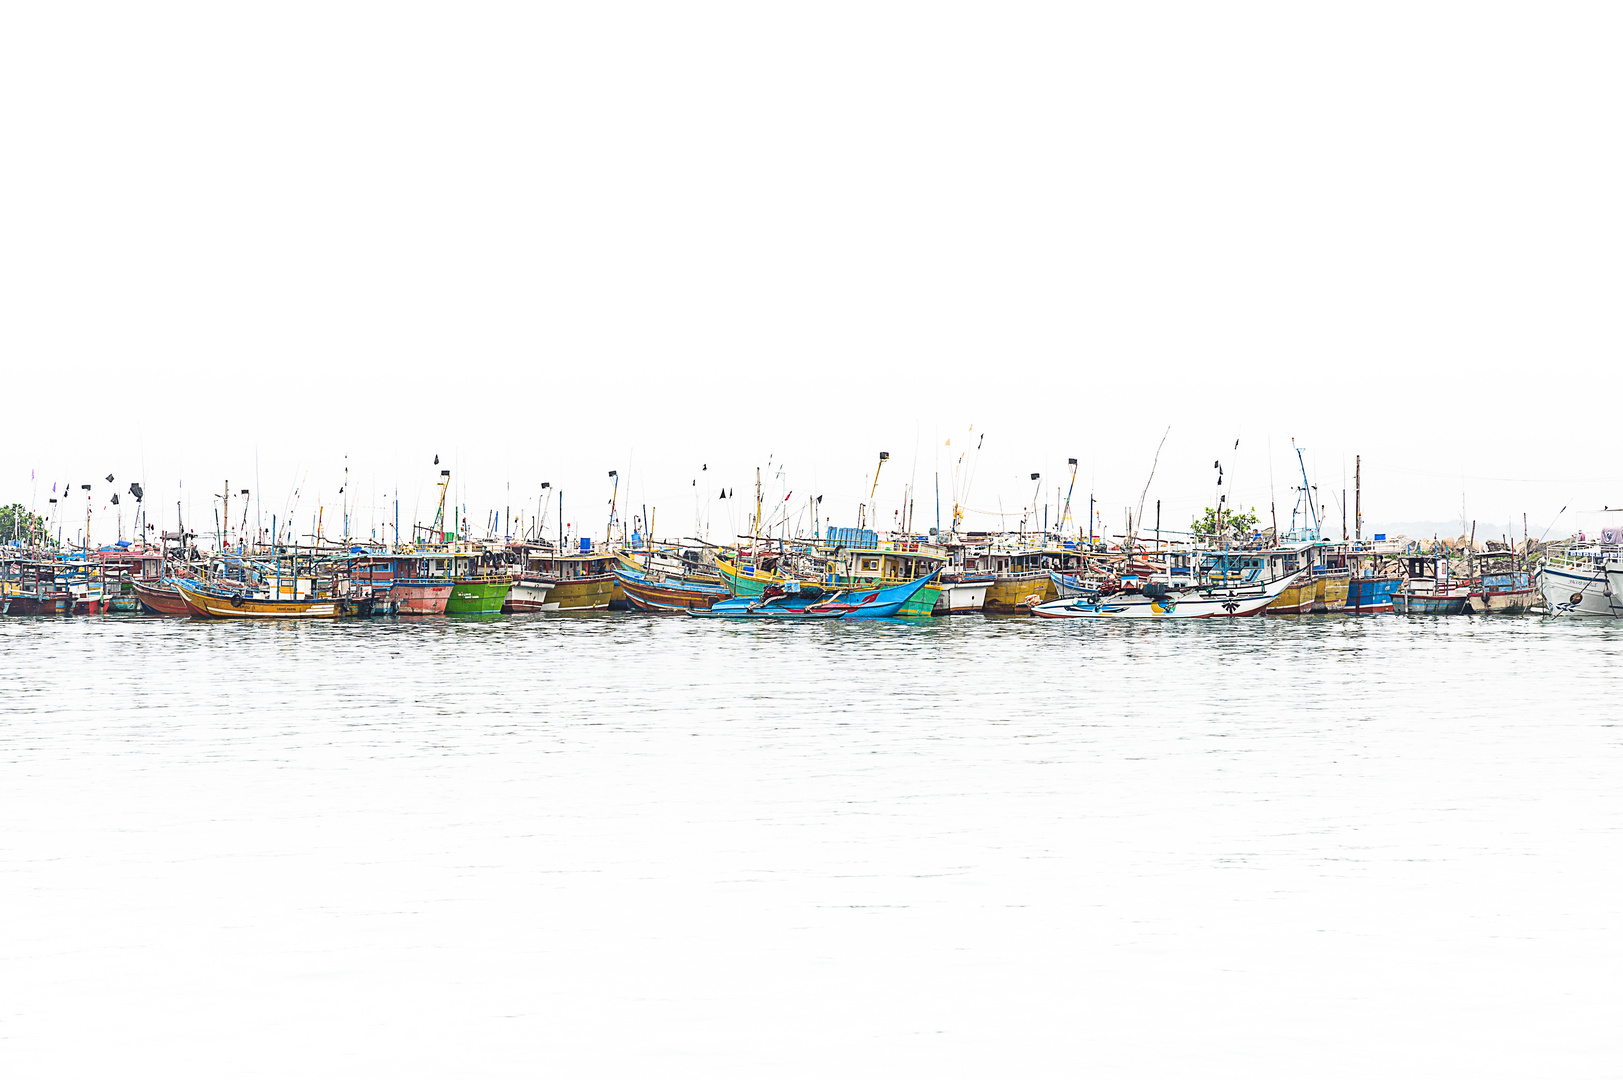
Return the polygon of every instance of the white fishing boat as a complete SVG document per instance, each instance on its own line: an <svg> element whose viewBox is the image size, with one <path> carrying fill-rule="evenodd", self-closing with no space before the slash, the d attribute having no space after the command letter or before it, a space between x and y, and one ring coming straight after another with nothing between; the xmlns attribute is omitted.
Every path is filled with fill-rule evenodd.
<svg viewBox="0 0 1623 1080"><path fill-rule="evenodd" d="M1623 548L1613 544L1586 543L1550 552L1547 560L1537 571L1536 584L1551 615L1561 616L1616 618L1623 617Z"/></svg>
<svg viewBox="0 0 1623 1080"><path fill-rule="evenodd" d="M938 616L980 613L983 609L988 589L992 583L989 578L973 579L960 578L952 581L938 580L940 594L931 613Z"/></svg>
<svg viewBox="0 0 1623 1080"><path fill-rule="evenodd" d="M1268 577L1270 562L1262 553L1208 553L1194 575L1155 574L1134 589L1098 596L1079 595L1032 606L1032 614L1047 618L1139 619L1190 619L1243 617L1259 614L1276 598L1308 573L1305 569L1278 577Z"/></svg>

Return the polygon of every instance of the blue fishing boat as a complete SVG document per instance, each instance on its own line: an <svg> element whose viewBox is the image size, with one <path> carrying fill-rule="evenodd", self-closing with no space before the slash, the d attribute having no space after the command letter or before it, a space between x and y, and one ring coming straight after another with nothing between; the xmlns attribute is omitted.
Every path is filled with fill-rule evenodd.
<svg viewBox="0 0 1623 1080"><path fill-rule="evenodd" d="M1471 582L1453 580L1447 556L1430 555L1406 557L1407 573L1405 582L1393 595L1394 611L1399 614L1453 616L1463 614L1471 592Z"/></svg>
<svg viewBox="0 0 1623 1080"><path fill-rule="evenodd" d="M924 576L905 583L881 588L848 590L832 592L822 587L793 581L768 586L761 595L754 597L739 597L718 602L707 610L691 610L687 613L695 617L734 618L879 618L896 616L916 595L933 581L939 573L939 568Z"/></svg>
<svg viewBox="0 0 1623 1080"><path fill-rule="evenodd" d="M1347 614L1369 614L1390 613L1394 611L1393 596L1403 585L1403 578L1395 575L1351 577L1348 584L1348 595L1345 608Z"/></svg>

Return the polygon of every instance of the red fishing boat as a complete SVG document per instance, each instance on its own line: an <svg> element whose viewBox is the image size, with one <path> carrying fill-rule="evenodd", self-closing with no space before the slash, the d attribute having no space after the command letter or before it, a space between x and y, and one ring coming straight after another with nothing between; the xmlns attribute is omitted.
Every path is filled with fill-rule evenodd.
<svg viewBox="0 0 1623 1080"><path fill-rule="evenodd" d="M129 583L142 608L144 613L167 616L184 617L190 615L190 610L173 582L168 580L146 581L132 579Z"/></svg>

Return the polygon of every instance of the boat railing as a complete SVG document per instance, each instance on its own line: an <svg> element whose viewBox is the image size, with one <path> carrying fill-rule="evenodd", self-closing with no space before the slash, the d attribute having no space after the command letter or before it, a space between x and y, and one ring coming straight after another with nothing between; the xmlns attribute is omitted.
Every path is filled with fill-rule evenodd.
<svg viewBox="0 0 1623 1080"><path fill-rule="evenodd" d="M1623 561L1623 549L1586 544L1582 546L1553 549L1546 556L1546 564L1557 569L1584 571L1593 571L1604 567L1608 564Z"/></svg>

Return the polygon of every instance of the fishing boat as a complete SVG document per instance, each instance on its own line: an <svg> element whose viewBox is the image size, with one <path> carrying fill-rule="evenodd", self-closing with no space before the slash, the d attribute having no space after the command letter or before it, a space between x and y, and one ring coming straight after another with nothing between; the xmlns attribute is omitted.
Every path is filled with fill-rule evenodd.
<svg viewBox="0 0 1623 1080"><path fill-rule="evenodd" d="M1314 589L1312 613L1343 613L1349 600L1351 574L1345 563L1345 556L1325 553L1325 562L1317 562L1312 569Z"/></svg>
<svg viewBox="0 0 1623 1080"><path fill-rule="evenodd" d="M954 575L951 579L944 575L938 580L939 596L932 610L932 615L943 616L981 613L984 609L986 595L993 581L989 576Z"/></svg>
<svg viewBox="0 0 1623 1080"><path fill-rule="evenodd" d="M1348 578L1348 590L1345 610L1347 614L1369 615L1394 612L1393 596L1403 583L1403 578L1397 575L1355 574Z"/></svg>
<svg viewBox="0 0 1623 1080"><path fill-rule="evenodd" d="M886 618L904 615L910 603L932 583L940 571L934 569L929 574L909 582L877 588L859 588L834 591L824 586L794 581L772 586L753 597L739 597L716 602L710 609L688 611L689 615L700 617L758 618L763 617L815 617Z"/></svg>
<svg viewBox="0 0 1623 1080"><path fill-rule="evenodd" d="M172 580L154 581L132 580L130 584L143 612L150 614L175 617L185 617L192 613Z"/></svg>
<svg viewBox="0 0 1623 1080"><path fill-rule="evenodd" d="M731 558L716 556L716 568L734 596L747 598L761 595L772 586L782 588L791 581L804 581L830 591L888 589L923 581L924 585L910 593L897 615L904 617L929 617L936 611L943 586L936 582L947 558L947 551L923 538L906 536L882 538L870 529L829 528L824 539L797 543L798 552L753 551ZM785 562L797 563L792 574Z"/></svg>
<svg viewBox="0 0 1623 1080"><path fill-rule="evenodd" d="M817 586L806 586L803 591L786 592L781 586L772 586L766 592L750 597L733 597L718 601L709 608L688 609L686 613L695 618L768 619L833 619L846 617L849 611L821 606L824 601L831 598L831 594Z"/></svg>
<svg viewBox="0 0 1623 1080"><path fill-rule="evenodd" d="M37 554L33 557L8 562L2 591L7 601L6 614L19 616L70 615L76 613L76 604L86 599L83 594L76 595L70 578L59 560Z"/></svg>
<svg viewBox="0 0 1623 1080"><path fill-rule="evenodd" d="M499 614L515 581L511 575L499 573L473 573L452 578L450 593L446 601L445 610L446 615L475 614Z"/></svg>
<svg viewBox="0 0 1623 1080"><path fill-rule="evenodd" d="M557 581L535 573L523 572L514 578L512 588L507 597L503 612L522 614L542 612L548 610L548 596L557 585Z"/></svg>
<svg viewBox="0 0 1623 1080"><path fill-rule="evenodd" d="M988 584L983 606L984 611L991 614L1019 614L1033 603L1041 603L1054 598L1053 586L1040 549L994 549L984 560L989 566L991 579Z"/></svg>
<svg viewBox="0 0 1623 1080"><path fill-rule="evenodd" d="M372 615L423 616L444 615L452 590L452 555L448 552L411 553L356 552L357 557L350 561L349 580L358 597L370 598Z"/></svg>
<svg viewBox="0 0 1623 1080"><path fill-rule="evenodd" d="M1552 550L1535 574L1536 585L1551 615L1564 617L1605 618L1623 617L1623 546L1582 542Z"/></svg>
<svg viewBox="0 0 1623 1080"><path fill-rule="evenodd" d="M1055 571L1048 571L1053 593L1056 599L1072 599L1080 597L1093 597L1098 595L1100 590L1098 578L1075 574L1068 574Z"/></svg>
<svg viewBox="0 0 1623 1080"><path fill-rule="evenodd" d="M731 598L731 592L719 579L703 580L656 570L645 571L627 566L623 557L614 571L628 603L633 610L654 613L678 613L699 609L709 609L717 602Z"/></svg>
<svg viewBox="0 0 1623 1080"><path fill-rule="evenodd" d="M1308 573L1301 569L1273 580L1267 576L1268 562L1258 553L1212 555L1194 581L1182 582L1169 574L1141 583L1137 589L1093 596L1080 595L1033 605L1029 610L1034 615L1046 618L1128 619L1197 619L1243 617L1260 614L1285 590L1299 586Z"/></svg>
<svg viewBox="0 0 1623 1080"><path fill-rule="evenodd" d="M1522 565L1520 557L1511 550L1485 552L1474 557L1476 575L1467 605L1467 611L1474 614L1525 614L1540 601L1540 594L1529 573Z"/></svg>
<svg viewBox="0 0 1623 1080"><path fill-rule="evenodd" d="M1399 614L1452 616L1463 614L1471 592L1471 583L1467 580L1452 580L1448 558L1443 555L1411 556L1403 560L1407 569L1405 582L1393 594L1394 611Z"/></svg>
<svg viewBox="0 0 1623 1080"><path fill-rule="evenodd" d="M1311 550L1305 546L1269 550L1265 554L1278 568L1282 575L1296 575L1293 583L1282 589L1277 597L1266 606L1266 615L1294 615L1311 613L1317 598L1317 586L1311 572Z"/></svg>
<svg viewBox="0 0 1623 1080"><path fill-rule="evenodd" d="M269 598L242 591L235 591L193 580L187 581L176 580L174 584L193 617L243 619L293 619L338 618L342 613L342 603L334 597Z"/></svg>
<svg viewBox="0 0 1623 1080"><path fill-rule="evenodd" d="M600 610L608 609L617 581L614 571L616 559L610 555L592 553L589 540L583 538L581 553L558 555L549 547L528 544L522 551L523 567L517 580L533 590L545 583L550 583L538 610L550 612Z"/></svg>

